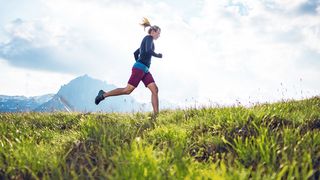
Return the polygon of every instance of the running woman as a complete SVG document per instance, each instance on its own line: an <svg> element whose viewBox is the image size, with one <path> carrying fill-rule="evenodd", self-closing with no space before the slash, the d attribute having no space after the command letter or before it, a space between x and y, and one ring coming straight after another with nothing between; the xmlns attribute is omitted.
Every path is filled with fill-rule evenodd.
<svg viewBox="0 0 320 180"><path fill-rule="evenodd" d="M162 58L162 54L154 52L155 48L153 40L157 40L160 36L161 30L158 26L154 25L152 26L147 18L143 18L143 21L141 25L145 28L149 26L148 34L143 39L140 46L134 53L134 57L136 61L132 68L132 72L130 78L126 87L122 88L117 88L113 90L106 92L101 89L95 99L95 104L97 105L103 100L108 97L130 94L139 84L141 80L147 88L151 91L151 101L153 109L154 115L157 115L159 111L158 88L156 84L152 75L149 70L152 56L159 58Z"/></svg>

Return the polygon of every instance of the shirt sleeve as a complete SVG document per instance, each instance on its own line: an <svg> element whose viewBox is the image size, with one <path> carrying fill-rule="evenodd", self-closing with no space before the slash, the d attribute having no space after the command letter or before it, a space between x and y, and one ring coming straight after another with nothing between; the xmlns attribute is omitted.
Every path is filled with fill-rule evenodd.
<svg viewBox="0 0 320 180"><path fill-rule="evenodd" d="M152 45L153 47L153 40L151 36L150 37L146 39L145 48L145 52L150 56L157 56L157 55L153 50Z"/></svg>
<svg viewBox="0 0 320 180"><path fill-rule="evenodd" d="M140 49L139 47L134 53L134 57L136 61L139 59Z"/></svg>

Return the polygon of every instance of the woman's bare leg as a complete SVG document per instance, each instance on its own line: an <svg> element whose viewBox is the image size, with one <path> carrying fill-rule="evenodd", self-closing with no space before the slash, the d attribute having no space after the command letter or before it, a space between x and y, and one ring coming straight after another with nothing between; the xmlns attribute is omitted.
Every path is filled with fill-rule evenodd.
<svg viewBox="0 0 320 180"><path fill-rule="evenodd" d="M154 115L157 115L159 112L159 106L158 93L158 89L157 85L153 82L154 83L151 83L147 86L150 90L152 94L151 97L151 102L153 107Z"/></svg>
<svg viewBox="0 0 320 180"><path fill-rule="evenodd" d="M117 88L115 89L104 93L103 95L106 99L106 97L115 96L126 94L130 94L135 88L135 87L129 84L126 84L128 85L124 88Z"/></svg>

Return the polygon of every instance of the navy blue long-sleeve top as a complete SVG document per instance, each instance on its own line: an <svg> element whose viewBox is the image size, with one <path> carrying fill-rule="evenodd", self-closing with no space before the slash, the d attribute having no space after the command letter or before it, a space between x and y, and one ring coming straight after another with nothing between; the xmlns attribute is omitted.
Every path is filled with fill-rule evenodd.
<svg viewBox="0 0 320 180"><path fill-rule="evenodd" d="M151 61L151 57L153 56L157 57L162 56L154 52L155 47L153 41L153 37L150 35L148 35L144 37L141 43L140 48L137 49L134 53L135 60L142 63L148 67L149 69L150 67Z"/></svg>

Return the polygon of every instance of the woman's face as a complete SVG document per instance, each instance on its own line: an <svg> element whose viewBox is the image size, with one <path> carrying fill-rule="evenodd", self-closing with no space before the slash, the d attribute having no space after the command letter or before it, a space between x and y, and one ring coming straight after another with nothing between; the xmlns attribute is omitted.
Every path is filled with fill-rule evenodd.
<svg viewBox="0 0 320 180"><path fill-rule="evenodd" d="M154 38L152 39L157 40L160 36L161 30L156 30L158 31L151 31L151 34L150 35Z"/></svg>

